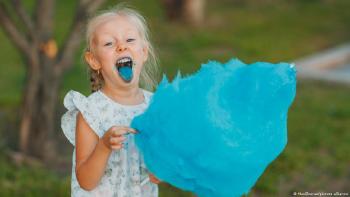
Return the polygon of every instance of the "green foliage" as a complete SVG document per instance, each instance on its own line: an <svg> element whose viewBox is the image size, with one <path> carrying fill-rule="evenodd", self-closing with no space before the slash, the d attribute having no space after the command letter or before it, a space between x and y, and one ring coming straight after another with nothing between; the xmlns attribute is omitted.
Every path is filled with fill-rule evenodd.
<svg viewBox="0 0 350 197"><path fill-rule="evenodd" d="M42 168L38 168L23 166L19 167L15 165L7 159L1 151L0 154L0 196L6 197L21 196L35 197L40 196L58 196L56 197L69 196L70 194L70 177L62 177L43 167Z"/></svg>
<svg viewBox="0 0 350 197"><path fill-rule="evenodd" d="M303 81L298 84L296 98L290 110L288 121L288 143L286 148L282 154L268 168L258 182L254 190L258 193L269 194L273 196L278 192L307 191L349 191L349 168L350 158L347 156L350 151L350 147L348 143L350 139L350 103L348 102L350 98L350 88L322 83L307 81Z"/></svg>

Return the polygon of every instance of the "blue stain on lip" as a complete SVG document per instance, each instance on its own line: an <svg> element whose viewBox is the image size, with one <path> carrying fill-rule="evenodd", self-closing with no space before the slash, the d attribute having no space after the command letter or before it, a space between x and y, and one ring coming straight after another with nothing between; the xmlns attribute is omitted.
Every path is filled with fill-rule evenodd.
<svg viewBox="0 0 350 197"><path fill-rule="evenodd" d="M132 67L128 66L121 66L117 68L119 75L125 82L130 82L132 80L133 76Z"/></svg>

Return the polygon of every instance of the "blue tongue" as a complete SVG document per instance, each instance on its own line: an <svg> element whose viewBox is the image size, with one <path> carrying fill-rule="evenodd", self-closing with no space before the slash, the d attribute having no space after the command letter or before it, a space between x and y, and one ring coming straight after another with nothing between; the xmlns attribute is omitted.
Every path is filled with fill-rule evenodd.
<svg viewBox="0 0 350 197"><path fill-rule="evenodd" d="M128 66L122 66L118 68L118 72L121 78L126 82L130 82L132 79L133 75L132 68Z"/></svg>

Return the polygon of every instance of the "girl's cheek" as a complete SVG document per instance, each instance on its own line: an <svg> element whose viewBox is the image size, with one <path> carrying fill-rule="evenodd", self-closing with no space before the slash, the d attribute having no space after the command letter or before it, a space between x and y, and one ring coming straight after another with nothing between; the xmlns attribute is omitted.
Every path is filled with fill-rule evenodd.
<svg viewBox="0 0 350 197"><path fill-rule="evenodd" d="M141 64L136 68L135 73L136 71L137 75L140 75L141 71L143 67L143 65Z"/></svg>
<svg viewBox="0 0 350 197"><path fill-rule="evenodd" d="M101 64L105 65L114 64L114 62L110 62L114 60L113 59L111 56L110 52L101 50L99 54L98 52L97 58Z"/></svg>
<svg viewBox="0 0 350 197"><path fill-rule="evenodd" d="M142 47L140 47L139 49L138 47L137 54L138 54L140 63L144 63L144 55L145 57L144 51Z"/></svg>
<svg viewBox="0 0 350 197"><path fill-rule="evenodd" d="M106 59L109 59L113 54L114 52L115 51L109 48L104 48L106 49L102 49L100 54L102 55L100 56Z"/></svg>

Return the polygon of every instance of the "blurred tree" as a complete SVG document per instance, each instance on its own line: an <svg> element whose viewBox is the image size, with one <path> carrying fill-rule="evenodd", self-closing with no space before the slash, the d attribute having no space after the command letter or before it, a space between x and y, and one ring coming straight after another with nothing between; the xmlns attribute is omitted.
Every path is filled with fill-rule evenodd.
<svg viewBox="0 0 350 197"><path fill-rule="evenodd" d="M161 0L161 4L162 3L164 7L166 12L167 18L171 20L175 20L181 17L181 10L183 5L183 1L185 0Z"/></svg>
<svg viewBox="0 0 350 197"><path fill-rule="evenodd" d="M162 3L165 9L167 17L171 20L182 20L190 24L195 25L201 25L204 19L204 14L205 0L161 0Z"/></svg>
<svg viewBox="0 0 350 197"><path fill-rule="evenodd" d="M55 149L50 141L49 137L54 131L54 118L57 106L58 92L63 73L73 65L75 51L79 48L81 41L84 26L87 16L96 10L106 0L79 0L76 5L75 14L69 31L61 47L59 49L53 36L54 25L53 20L56 0L37 0L32 15L26 10L21 0L1 0L0 5L0 23L5 33L22 56L26 67L26 80L23 95L21 110L21 114L19 148L23 154L39 157L48 160L55 156Z"/></svg>

